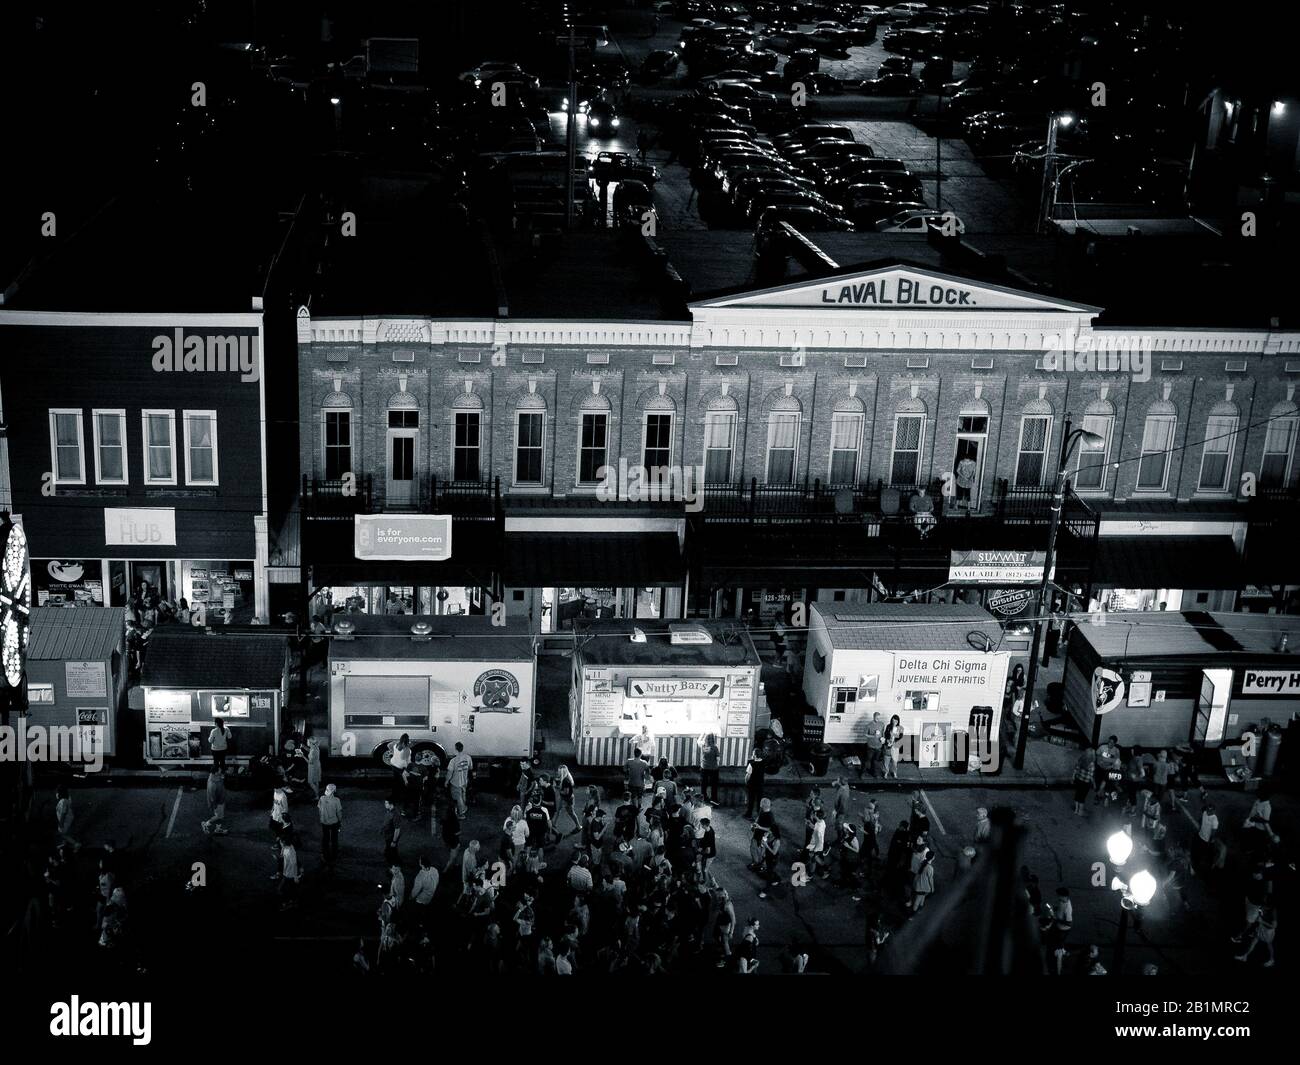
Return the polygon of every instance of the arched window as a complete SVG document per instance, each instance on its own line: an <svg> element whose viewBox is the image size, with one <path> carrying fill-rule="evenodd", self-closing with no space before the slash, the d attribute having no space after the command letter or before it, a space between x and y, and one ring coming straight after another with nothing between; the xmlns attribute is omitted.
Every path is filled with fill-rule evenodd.
<svg viewBox="0 0 1300 1065"><path fill-rule="evenodd" d="M1076 457L1074 486L1077 491L1105 491L1106 476L1114 424L1114 406L1107 401L1098 399L1087 406L1080 427L1101 439L1099 444L1082 438L1076 446Z"/></svg>
<svg viewBox="0 0 1300 1065"><path fill-rule="evenodd" d="M1290 402L1276 404L1271 410L1265 436L1259 479L1259 488L1277 489L1290 487L1293 482L1294 453L1300 414L1295 404Z"/></svg>
<svg viewBox="0 0 1300 1065"><path fill-rule="evenodd" d="M1144 424L1136 490L1148 492L1162 492L1166 489L1171 456L1177 427L1177 412L1172 402L1162 400L1154 403L1149 408Z"/></svg>
<svg viewBox="0 0 1300 1065"><path fill-rule="evenodd" d="M766 483L770 485L794 484L797 474L797 455L801 416L801 406L798 400L790 396L784 396L772 406L768 419L766 474Z"/></svg>
<svg viewBox="0 0 1300 1065"><path fill-rule="evenodd" d="M584 485L598 484L601 480L600 470L607 465L611 404L607 397L594 393L584 397L579 412L578 483Z"/></svg>
<svg viewBox="0 0 1300 1065"><path fill-rule="evenodd" d="M1021 419L1015 479L1016 486L1041 487L1046 476L1052 425L1052 407L1046 400L1034 400L1024 406Z"/></svg>
<svg viewBox="0 0 1300 1065"><path fill-rule="evenodd" d="M703 450L704 454L704 482L709 485L729 485L733 479L738 412L736 401L728 395L717 395L711 399L704 414Z"/></svg>
<svg viewBox="0 0 1300 1065"><path fill-rule="evenodd" d="M828 484L836 486L855 486L859 483L861 454L865 419L865 408L861 400L854 397L845 397L836 403L832 416Z"/></svg>
<svg viewBox="0 0 1300 1065"><path fill-rule="evenodd" d="M455 482L478 483L482 478L482 423L483 401L475 392L465 392L456 396L452 404L452 477Z"/></svg>
<svg viewBox="0 0 1300 1065"><path fill-rule="evenodd" d="M1202 461L1197 486L1197 492L1221 493L1228 491L1239 424L1239 413L1235 404L1226 400L1214 406L1208 416L1202 454Z"/></svg>
<svg viewBox="0 0 1300 1065"><path fill-rule="evenodd" d="M546 408L544 399L533 392L522 398L516 406L514 484L532 486L545 485L545 430Z"/></svg>
<svg viewBox="0 0 1300 1065"><path fill-rule="evenodd" d="M890 483L895 486L910 487L917 486L920 482L927 411L926 405L920 399L908 399L897 406L894 421L890 471Z"/></svg>
<svg viewBox="0 0 1300 1065"><path fill-rule="evenodd" d="M643 415L642 438L642 466L647 470L672 466L673 460L673 436L676 405L670 396L656 394L646 403Z"/></svg>
<svg viewBox="0 0 1300 1065"><path fill-rule="evenodd" d="M322 468L325 481L341 480L344 476L353 472L352 435L352 398L346 393L335 391L328 394L322 404Z"/></svg>

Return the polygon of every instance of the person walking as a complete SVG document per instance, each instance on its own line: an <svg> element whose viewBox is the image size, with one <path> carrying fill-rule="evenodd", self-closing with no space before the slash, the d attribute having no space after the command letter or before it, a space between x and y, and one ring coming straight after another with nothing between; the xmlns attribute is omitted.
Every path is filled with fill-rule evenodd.
<svg viewBox="0 0 1300 1065"><path fill-rule="evenodd" d="M874 712L866 730L867 760L866 770L874 779L879 776L883 762L884 754L883 748L884 722L879 712Z"/></svg>
<svg viewBox="0 0 1300 1065"><path fill-rule="evenodd" d="M209 734L209 744L212 754L214 767L224 770L228 751L230 746L231 733L222 718L214 718L214 725Z"/></svg>
<svg viewBox="0 0 1300 1065"><path fill-rule="evenodd" d="M384 848L384 860L387 865L391 866L399 862L399 843L402 832L402 828L396 806L391 798L385 800L385 818L381 828L381 837Z"/></svg>
<svg viewBox="0 0 1300 1065"><path fill-rule="evenodd" d="M226 789L224 779L224 769L215 763L206 782L206 797L210 814L210 818L202 822L203 832L214 835L224 835L228 832L224 826L224 817L226 798Z"/></svg>
<svg viewBox="0 0 1300 1065"><path fill-rule="evenodd" d="M745 777L747 802L744 816L747 820L753 817L756 806L760 806L764 798L765 769L763 757L761 751L756 748L752 751L746 767Z"/></svg>
<svg viewBox="0 0 1300 1065"><path fill-rule="evenodd" d="M1075 764L1072 777L1073 785L1073 811L1076 816L1086 816L1086 802L1088 794L1094 785L1095 765L1095 752L1091 749L1085 749L1080 755Z"/></svg>
<svg viewBox="0 0 1300 1065"><path fill-rule="evenodd" d="M325 787L325 793L319 799L317 804L322 832L322 858L327 868L331 868L337 859L339 839L343 819L342 804L336 794L336 785L332 783Z"/></svg>
<svg viewBox="0 0 1300 1065"><path fill-rule="evenodd" d="M530 799L528 808L525 812L524 819L528 828L528 844L530 848L542 849L550 842L551 826L551 819L549 813L542 804L540 797L535 795Z"/></svg>
<svg viewBox="0 0 1300 1065"><path fill-rule="evenodd" d="M883 749L884 779L898 779L898 766L901 755L903 732L899 715L893 715L884 733L883 740Z"/></svg>
<svg viewBox="0 0 1300 1065"><path fill-rule="evenodd" d="M277 869L271 878L280 879L283 874L283 841L292 829L287 791L278 788L273 791L273 802L269 818L269 825L273 838L272 848L277 858Z"/></svg>
<svg viewBox="0 0 1300 1065"><path fill-rule="evenodd" d="M822 808L819 806L814 808L810 818L809 832L804 854L809 876L820 874L824 880L830 877L830 871L825 866L825 857L826 845L825 838L826 824Z"/></svg>
<svg viewBox="0 0 1300 1065"><path fill-rule="evenodd" d="M1202 791L1203 806L1198 828L1198 863L1201 867L1202 872L1208 872L1213 863L1214 853L1214 845L1220 825L1215 806L1204 799L1204 791Z"/></svg>
<svg viewBox="0 0 1300 1065"><path fill-rule="evenodd" d="M1267 784L1261 786L1244 822L1244 836L1248 853L1257 854L1265 852L1274 838L1271 822L1272 813L1271 792Z"/></svg>
<svg viewBox="0 0 1300 1065"><path fill-rule="evenodd" d="M763 886L757 896L764 899L768 898L768 891L780 883L777 867L779 862L782 845L781 833L778 825L773 824L771 828L765 831L760 845L760 861L758 867L763 879Z"/></svg>
<svg viewBox="0 0 1300 1065"><path fill-rule="evenodd" d="M319 740L313 736L308 738L307 745L307 783L312 792L313 798L319 800L321 796L322 766Z"/></svg>
<svg viewBox="0 0 1300 1065"><path fill-rule="evenodd" d="M1111 736L1097 748L1095 760L1094 777L1095 792L1094 803L1100 805L1109 805L1112 788L1111 774L1119 772L1121 764L1117 737Z"/></svg>
<svg viewBox="0 0 1300 1065"><path fill-rule="evenodd" d="M61 785L56 788L55 822L59 838L75 852L80 850L82 845L73 835L74 821L74 814L69 791L66 785Z"/></svg>
<svg viewBox="0 0 1300 1065"><path fill-rule="evenodd" d="M406 805L407 772L412 762L412 751L408 734L403 733L389 748L389 762L392 773L392 798L395 805Z"/></svg>
<svg viewBox="0 0 1300 1065"><path fill-rule="evenodd" d="M563 834L567 836L580 831L582 826L575 809L575 798L576 782L567 765L561 764L558 771L557 787L558 797L558 808L556 816L556 832L560 815L566 815L573 824L573 828Z"/></svg>
<svg viewBox="0 0 1300 1065"><path fill-rule="evenodd" d="M700 819L696 833L697 846L696 857L701 874L706 877L710 874L710 867L717 854L716 836L710 818L706 816Z"/></svg>
<svg viewBox="0 0 1300 1065"><path fill-rule="evenodd" d="M298 886L302 878L298 855L296 835L290 827L284 834L281 841L282 872L279 881L280 909L287 909L297 904Z"/></svg>
<svg viewBox="0 0 1300 1065"><path fill-rule="evenodd" d="M921 910L929 896L934 893L935 883L933 862L925 857L913 878L912 891L911 912L915 914Z"/></svg>
<svg viewBox="0 0 1300 1065"><path fill-rule="evenodd" d="M699 742L701 753L701 793L705 799L715 805L720 805L718 794L720 770L720 751L715 734L709 733Z"/></svg>
<svg viewBox="0 0 1300 1065"><path fill-rule="evenodd" d="M989 842L992 828L987 808L979 807L975 810L976 818L974 833L974 842L977 846Z"/></svg>
<svg viewBox="0 0 1300 1065"><path fill-rule="evenodd" d="M624 766L627 785L627 789L631 794L633 802L639 807L643 795L646 789L648 766L643 758L641 749L638 747L633 749L633 754L625 761Z"/></svg>
<svg viewBox="0 0 1300 1065"><path fill-rule="evenodd" d="M422 927L428 927L433 902L436 896L439 884L439 873L434 864L432 856L426 853L419 858L420 869L412 883L410 901L415 906L416 922Z"/></svg>
<svg viewBox="0 0 1300 1065"><path fill-rule="evenodd" d="M464 744L458 741L455 745L456 753L448 767L448 786L451 799L457 810L459 816L463 819L468 813L467 797L469 785L473 771L473 759L464 751Z"/></svg>
<svg viewBox="0 0 1300 1065"><path fill-rule="evenodd" d="M1157 802L1163 806L1165 797L1169 790L1172 766L1166 749L1161 749L1157 754L1153 768L1152 775L1153 792Z"/></svg>

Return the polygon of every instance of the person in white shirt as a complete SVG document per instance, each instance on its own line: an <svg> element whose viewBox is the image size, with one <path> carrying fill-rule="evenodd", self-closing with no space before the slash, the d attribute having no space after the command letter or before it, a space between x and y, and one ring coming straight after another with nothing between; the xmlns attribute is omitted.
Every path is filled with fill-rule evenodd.
<svg viewBox="0 0 1300 1065"><path fill-rule="evenodd" d="M392 793L392 800L395 806L405 809L407 796L406 774L412 762L412 752L408 734L402 734L398 740L389 745L389 763L393 774Z"/></svg>
<svg viewBox="0 0 1300 1065"><path fill-rule="evenodd" d="M423 915L427 915L427 909L433 901L438 889L439 881L439 872L427 855L420 858L420 870L413 881L410 900L420 908L417 912Z"/></svg>
<svg viewBox="0 0 1300 1065"><path fill-rule="evenodd" d="M215 718L213 728L209 734L209 745L212 752L214 768L225 768L225 763L229 746L230 733L222 718Z"/></svg>
<svg viewBox="0 0 1300 1065"><path fill-rule="evenodd" d="M810 837L806 850L807 859L810 873L820 871L823 879L829 878L831 871L827 868L823 868L825 860L825 835L826 825L822 811L820 807L815 810Z"/></svg>
<svg viewBox="0 0 1300 1065"><path fill-rule="evenodd" d="M466 799L468 786L473 770L473 762L471 757L465 753L463 743L457 742L455 746L456 753L448 767L448 787L450 795L461 817L465 817L468 811Z"/></svg>

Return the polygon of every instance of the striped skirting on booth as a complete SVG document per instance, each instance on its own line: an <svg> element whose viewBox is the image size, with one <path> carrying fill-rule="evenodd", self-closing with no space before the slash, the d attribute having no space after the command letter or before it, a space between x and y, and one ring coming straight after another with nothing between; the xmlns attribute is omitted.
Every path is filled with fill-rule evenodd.
<svg viewBox="0 0 1300 1065"><path fill-rule="evenodd" d="M577 759L578 765L598 765L621 766L633 753L636 737L617 736L613 737L579 737L576 741ZM666 756L674 767L700 767L700 750L697 744L698 736L656 736L657 758ZM752 737L727 737L719 739L720 765L724 767L743 766L749 759Z"/></svg>

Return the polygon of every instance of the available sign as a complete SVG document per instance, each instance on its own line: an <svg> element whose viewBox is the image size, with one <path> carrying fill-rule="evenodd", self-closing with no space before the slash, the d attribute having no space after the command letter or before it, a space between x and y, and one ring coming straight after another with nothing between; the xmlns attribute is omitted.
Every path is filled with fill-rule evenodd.
<svg viewBox="0 0 1300 1065"><path fill-rule="evenodd" d="M723 678L629 678L627 682L627 693L629 698L650 699L721 698L723 691Z"/></svg>
<svg viewBox="0 0 1300 1065"><path fill-rule="evenodd" d="M451 556L452 520L450 515L381 515L371 516L357 515L355 519L354 539L355 557L359 559L380 559L430 562L448 560Z"/></svg>
<svg viewBox="0 0 1300 1065"><path fill-rule="evenodd" d="M953 550L950 557L949 584L1032 585L1041 583L1046 559L1043 551L986 550Z"/></svg>
<svg viewBox="0 0 1300 1065"><path fill-rule="evenodd" d="M147 546L176 545L175 508L106 508L104 512L105 524L105 541L107 546L143 547Z"/></svg>
<svg viewBox="0 0 1300 1065"><path fill-rule="evenodd" d="M1300 671L1272 670L1274 671L1246 670L1243 675L1242 695L1284 695L1300 693Z"/></svg>

